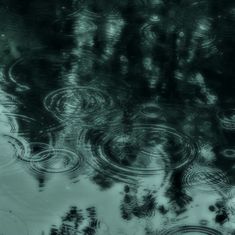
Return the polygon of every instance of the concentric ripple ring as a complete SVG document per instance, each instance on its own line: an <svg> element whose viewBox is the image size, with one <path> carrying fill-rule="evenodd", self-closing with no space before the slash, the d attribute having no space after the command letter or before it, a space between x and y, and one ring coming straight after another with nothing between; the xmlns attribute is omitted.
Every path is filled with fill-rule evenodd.
<svg viewBox="0 0 235 235"><path fill-rule="evenodd" d="M28 142L23 138L18 136L7 134L2 134L4 135L0 135L0 141L1 139L0 145L2 145L1 148L1 155L0 153L1 161L1 166L0 168L6 168L13 164L18 160L24 159L29 157L30 155L30 149L28 145ZM10 153L10 157L9 155Z"/></svg>
<svg viewBox="0 0 235 235"><path fill-rule="evenodd" d="M82 155L78 155L75 153L71 151L64 149L49 149L41 152L35 155L37 159L41 159L41 161L36 161L32 160L30 163L30 169L36 173L43 173L41 174L48 173L71 173L80 169L81 169L83 161L83 157Z"/></svg>
<svg viewBox="0 0 235 235"><path fill-rule="evenodd" d="M85 135L85 143L90 154L88 160L92 167L97 170L101 170L109 172L114 175L118 175L122 177L147 176L158 174L163 172L167 169L177 169L193 161L197 154L197 149L189 138L173 129L166 126L158 125L136 125L130 128L130 131L126 132L119 129L115 129L109 134L102 132L87 132Z"/></svg>
<svg viewBox="0 0 235 235"><path fill-rule="evenodd" d="M229 158L235 158L235 148L227 148L229 149L225 149L221 152L224 157Z"/></svg>
<svg viewBox="0 0 235 235"><path fill-rule="evenodd" d="M181 227L177 227L164 231L160 232L160 235L175 235L188 234L194 233L200 235L198 234L215 235L221 235L223 234L219 231L208 227L202 226L179 226Z"/></svg>
<svg viewBox="0 0 235 235"><path fill-rule="evenodd" d="M200 165L194 165L188 169L183 176L182 181L182 183L185 188L189 188L196 187L196 188L204 190L204 191L219 190L227 188L229 184L229 180L225 174L220 170L215 168L205 167L204 167Z"/></svg>
<svg viewBox="0 0 235 235"><path fill-rule="evenodd" d="M229 108L231 109L226 109L219 112L218 113L217 115L220 122L221 127L224 129L234 131L235 129L235 109L233 108Z"/></svg>
<svg viewBox="0 0 235 235"><path fill-rule="evenodd" d="M67 120L71 118L76 118L83 117L89 115L95 115L103 113L105 110L110 109L113 105L113 101L110 96L105 93L97 88L87 87L67 87L54 91L48 95L46 97L44 101L44 105L47 110L54 114L54 115L58 120L63 121Z"/></svg>

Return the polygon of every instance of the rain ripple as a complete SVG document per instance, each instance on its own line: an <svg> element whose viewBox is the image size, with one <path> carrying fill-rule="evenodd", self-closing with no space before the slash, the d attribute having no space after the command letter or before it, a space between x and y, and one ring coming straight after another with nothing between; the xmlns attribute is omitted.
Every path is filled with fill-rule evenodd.
<svg viewBox="0 0 235 235"><path fill-rule="evenodd" d="M55 91L46 96L44 103L45 108L52 113L56 118L62 122L66 122L72 118L85 118L91 116L98 116L104 113L109 110L113 107L113 101L111 97L107 94L100 90L96 88L86 87L66 87L68 88L63 88Z"/></svg>
<svg viewBox="0 0 235 235"><path fill-rule="evenodd" d="M224 129L233 131L234 129L235 131L235 109L233 108L229 109L226 109L219 112L218 113L217 115L221 126Z"/></svg>
<svg viewBox="0 0 235 235"><path fill-rule="evenodd" d="M30 149L26 140L23 138L17 136L6 134L2 134L4 135L0 135L0 145L1 149L0 160L0 169L2 173L4 169L8 173L6 174L13 173L17 170L15 168L11 169L12 166L16 166L17 160L21 159L22 158L28 158L30 155Z"/></svg>
<svg viewBox="0 0 235 235"><path fill-rule="evenodd" d="M219 231L208 227L202 226L178 226L180 227L171 228L171 229L160 232L160 235L174 235L179 234L177 235L185 234L189 234L193 233L198 234L217 235L221 235L223 234Z"/></svg>
<svg viewBox="0 0 235 235"><path fill-rule="evenodd" d="M229 180L227 176L221 170L214 168L207 167L199 165L194 165L188 169L185 173L182 179L182 183L185 188L189 190L192 188L196 187L198 189L205 191L219 191L223 189L227 189L229 185Z"/></svg>
<svg viewBox="0 0 235 235"><path fill-rule="evenodd" d="M91 156L88 159L90 165L96 170L101 170L121 180L132 179L137 177L164 174L166 169L176 169L188 164L196 157L197 151L194 145L188 137L167 126L155 125L137 125L132 127L127 131L116 129L111 130L111 133L107 133L102 131L88 131L84 136L87 149Z"/></svg>
<svg viewBox="0 0 235 235"><path fill-rule="evenodd" d="M234 160L235 156L235 148L227 148L229 149L224 149L221 153L224 157L229 158L233 158Z"/></svg>
<svg viewBox="0 0 235 235"><path fill-rule="evenodd" d="M16 75L14 70L17 70L17 66L21 65L23 61L25 60L21 58L13 62L13 64L11 64L7 72L7 76L6 76L9 81L16 85L17 85L18 88L22 89L22 91L25 91L30 89L29 86L22 84L15 79L17 79L17 75Z"/></svg>
<svg viewBox="0 0 235 235"><path fill-rule="evenodd" d="M37 142L31 142L28 147L30 151L30 154L25 155L21 155L20 154L19 159L26 162L43 161L46 157L45 156L39 157L42 151L53 150L53 147L48 144Z"/></svg>
<svg viewBox="0 0 235 235"><path fill-rule="evenodd" d="M65 173L71 175L72 175L76 172L80 171L83 165L83 157L80 153L79 155L71 151L64 149L47 149L36 154L29 163L29 169L34 173L43 175L49 173L53 174L58 173Z"/></svg>
<svg viewBox="0 0 235 235"><path fill-rule="evenodd" d="M16 106L19 102L15 96L8 94L0 90L0 95L1 99L0 100L0 104L4 106L4 108L6 108L10 110L15 108Z"/></svg>
<svg viewBox="0 0 235 235"><path fill-rule="evenodd" d="M36 50L27 54L23 57L21 57L12 62L9 66L6 67L5 74L5 82L15 86L18 91L26 91L31 89L36 84L31 82L35 82L37 77L41 81L47 77L48 79L49 73L54 73L49 76L58 76L56 73L61 69L61 63L63 58L57 56L57 57L51 54L45 55L41 55Z"/></svg>
<svg viewBox="0 0 235 235"><path fill-rule="evenodd" d="M32 128L33 127L31 126L36 124L36 121L33 119L29 117L22 115L14 113L1 112L0 115L1 134L2 133L13 133L22 134L20 135L26 134L30 132Z"/></svg>

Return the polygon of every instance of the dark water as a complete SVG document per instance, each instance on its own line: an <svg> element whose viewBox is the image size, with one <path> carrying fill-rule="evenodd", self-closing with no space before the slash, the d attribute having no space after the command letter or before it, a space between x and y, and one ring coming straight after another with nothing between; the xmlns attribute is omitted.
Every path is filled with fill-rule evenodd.
<svg viewBox="0 0 235 235"><path fill-rule="evenodd" d="M47 0L0 0L0 235L164 235L187 234L230 235L235 234L235 100L234 94L235 86L235 3L231 0L125 0L121 1L109 0Z"/></svg>

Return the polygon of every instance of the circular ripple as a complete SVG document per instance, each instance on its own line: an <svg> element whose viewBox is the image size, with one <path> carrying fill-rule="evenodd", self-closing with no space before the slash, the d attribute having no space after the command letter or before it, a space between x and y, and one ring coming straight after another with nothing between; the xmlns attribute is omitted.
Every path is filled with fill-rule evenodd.
<svg viewBox="0 0 235 235"><path fill-rule="evenodd" d="M30 150L28 146L28 143L22 138L18 136L3 134L4 135L0 135L0 144L1 148L0 161L0 169L4 169L9 170L9 167L15 164L18 159L22 159L26 158L30 156Z"/></svg>
<svg viewBox="0 0 235 235"><path fill-rule="evenodd" d="M227 130L231 130L231 131L235 130L235 109L231 108L232 109L221 110L223 111L218 112L218 114L217 114L221 127Z"/></svg>
<svg viewBox="0 0 235 235"><path fill-rule="evenodd" d="M0 213L0 234L7 235L14 235L18 234L23 235L29 235L28 230L26 225L20 218L10 211L5 211L1 210Z"/></svg>
<svg viewBox="0 0 235 235"><path fill-rule="evenodd" d="M17 89L20 89L20 91L24 91L29 90L32 85L35 86L35 83L32 83L37 80L41 80L44 82L48 81L48 76L58 76L58 71L61 71L61 63L63 59L62 57L55 56L51 54L45 55L41 55L36 53L34 54L30 53L26 56L20 58L15 61L6 68L5 75L6 78L10 83L15 85Z"/></svg>
<svg viewBox="0 0 235 235"><path fill-rule="evenodd" d="M31 154L27 154L21 155L20 160L27 162L39 162L44 160L50 157L50 154L41 156L40 153L44 151L51 150L52 152L53 148L53 147L47 144L38 142L31 142L29 145L29 153Z"/></svg>
<svg viewBox="0 0 235 235"><path fill-rule="evenodd" d="M188 169L185 173L182 179L182 183L183 185L186 189L190 189L193 187L195 187L204 191L213 191L217 190L226 189L227 188L229 184L229 180L225 174L221 170L214 168L206 167L199 165L194 165Z"/></svg>
<svg viewBox="0 0 235 235"><path fill-rule="evenodd" d="M49 149L41 152L35 155L35 159L37 159L36 162L33 158L30 162L30 168L33 172L41 174L50 173L72 173L81 169L83 161L83 157L82 155L78 155L71 151L63 149Z"/></svg>
<svg viewBox="0 0 235 235"><path fill-rule="evenodd" d="M228 149L224 149L221 153L224 157L229 158L235 158L235 148L230 148Z"/></svg>
<svg viewBox="0 0 235 235"><path fill-rule="evenodd" d="M3 112L0 112L0 133L14 133L18 132L18 125L15 119L13 117L13 119L8 117L8 115Z"/></svg>
<svg viewBox="0 0 235 235"><path fill-rule="evenodd" d="M196 149L189 138L179 133L173 129L165 126L155 125L137 125L126 131L120 129L112 130L109 134L102 132L91 131L86 133L84 138L91 156L88 160L94 169L110 172L114 175L126 178L138 176L148 176L158 174L163 172L167 169L177 169L191 162L196 157Z"/></svg>
<svg viewBox="0 0 235 235"><path fill-rule="evenodd" d="M198 109L197 107L191 107L184 105L178 104L174 104L158 102L159 103L150 103L142 105L139 110L137 114L141 117L151 121L155 120L156 121L168 121L168 123L178 123L179 120L183 120L187 117L193 117L197 115ZM188 115L190 112L190 116Z"/></svg>
<svg viewBox="0 0 235 235"><path fill-rule="evenodd" d="M0 112L0 125L3 126L0 131L2 133L26 134L30 132L32 130L32 126L36 123L34 119L31 118L26 116L13 113L2 112L1 114Z"/></svg>
<svg viewBox="0 0 235 235"><path fill-rule="evenodd" d="M143 115L147 118L152 119L159 119L159 118L161 119L163 115L162 113L162 109L157 105L151 104L147 104L142 107L140 111L142 115Z"/></svg>
<svg viewBox="0 0 235 235"><path fill-rule="evenodd" d="M171 228L171 229L164 231L160 232L160 235L174 235L189 234L193 233L199 235L199 234L216 235L221 235L223 234L219 231L208 227L202 226L181 226L179 227Z"/></svg>
<svg viewBox="0 0 235 235"><path fill-rule="evenodd" d="M110 96L109 96L100 90L95 88L87 87L69 87L67 88L63 88L55 91L51 93L46 97L44 101L44 105L46 109L54 114L56 118L63 122L72 118L80 118L88 116L93 115L97 116L102 113L109 109L113 106L113 102Z"/></svg>
<svg viewBox="0 0 235 235"><path fill-rule="evenodd" d="M17 106L18 103L19 105L19 102L15 96L8 94L2 91L0 91L0 104L4 106L4 107L9 109L10 108Z"/></svg>
<svg viewBox="0 0 235 235"><path fill-rule="evenodd" d="M24 90L28 90L30 89L29 86L19 83L16 79L17 79L17 77L14 71L17 67L18 66L24 62L24 59L21 58L17 60L9 67L8 74L8 79L13 83L17 85L17 87L18 87Z"/></svg>

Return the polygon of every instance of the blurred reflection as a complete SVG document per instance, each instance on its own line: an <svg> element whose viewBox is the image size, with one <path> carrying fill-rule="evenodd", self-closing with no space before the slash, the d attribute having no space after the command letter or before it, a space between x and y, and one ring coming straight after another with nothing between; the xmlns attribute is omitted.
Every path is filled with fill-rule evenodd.
<svg viewBox="0 0 235 235"><path fill-rule="evenodd" d="M117 235L121 234L136 235L175 234L235 234L235 192L234 188L235 160L235 141L234 63L235 46L234 42L235 6L232 1L198 0L177 0L97 1L86 0L54 1L27 0L20 3L15 0L3 0L0 4L0 186L0 234L9 235Z"/></svg>

